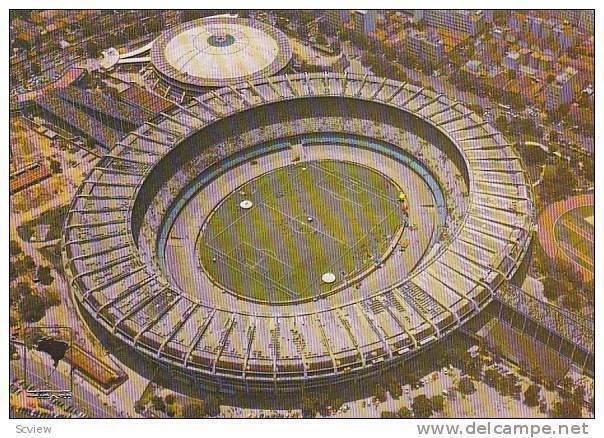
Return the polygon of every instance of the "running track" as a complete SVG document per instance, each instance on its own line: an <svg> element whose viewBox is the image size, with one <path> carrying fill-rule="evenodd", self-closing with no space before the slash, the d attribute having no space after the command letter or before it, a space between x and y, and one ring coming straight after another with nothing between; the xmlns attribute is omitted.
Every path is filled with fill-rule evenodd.
<svg viewBox="0 0 604 438"><path fill-rule="evenodd" d="M540 216L538 222L538 236L541 246L549 257L555 259L559 253L574 266L581 274L585 281L591 280L594 274L571 258L568 255L565 251L559 251L560 247L556 241L555 232L555 226L560 217L567 212L574 209L585 206L594 205L594 194L588 194L586 195L581 195L557 202L547 207Z"/></svg>

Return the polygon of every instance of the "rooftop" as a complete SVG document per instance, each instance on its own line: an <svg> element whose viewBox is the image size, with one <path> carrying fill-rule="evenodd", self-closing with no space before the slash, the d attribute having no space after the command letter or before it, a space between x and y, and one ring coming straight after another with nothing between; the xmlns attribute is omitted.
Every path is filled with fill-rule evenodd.
<svg viewBox="0 0 604 438"><path fill-rule="evenodd" d="M254 79L279 72L289 63L292 53L290 42L282 32L262 22L247 19L228 17L211 17L185 23L168 30L157 39L151 50L151 58L156 70L171 82L194 85L200 87L215 87Z"/></svg>

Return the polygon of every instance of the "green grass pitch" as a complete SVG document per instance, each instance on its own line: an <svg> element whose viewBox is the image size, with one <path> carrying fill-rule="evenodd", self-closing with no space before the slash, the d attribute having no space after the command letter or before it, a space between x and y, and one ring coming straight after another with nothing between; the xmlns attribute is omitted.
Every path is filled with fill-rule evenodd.
<svg viewBox="0 0 604 438"><path fill-rule="evenodd" d="M241 296L273 303L308 299L326 292L366 270L376 266L404 225L405 215L398 200L400 189L378 172L363 166L346 162L326 160L294 164L275 170L247 183L226 197L210 217L198 241L198 249L202 264L213 280ZM329 285L322 282L321 277L326 272L335 273L336 281ZM253 207L248 210L240 208L240 202L247 199L253 202Z"/></svg>

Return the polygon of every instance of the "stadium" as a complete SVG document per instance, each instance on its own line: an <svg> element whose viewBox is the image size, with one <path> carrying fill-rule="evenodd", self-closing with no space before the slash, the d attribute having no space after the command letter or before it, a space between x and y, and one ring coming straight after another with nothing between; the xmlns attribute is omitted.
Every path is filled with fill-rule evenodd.
<svg viewBox="0 0 604 438"><path fill-rule="evenodd" d="M304 73L246 81L204 94L184 104L177 103L124 136L95 167L78 190L66 218L62 247L64 269L75 299L86 319L109 337L174 376L184 376L221 391L292 391L366 377L405 361L447 337L481 313L507 282L521 275L533 234L535 215L530 187L518 155L501 134L462 104L422 87L383 78L331 73Z"/></svg>

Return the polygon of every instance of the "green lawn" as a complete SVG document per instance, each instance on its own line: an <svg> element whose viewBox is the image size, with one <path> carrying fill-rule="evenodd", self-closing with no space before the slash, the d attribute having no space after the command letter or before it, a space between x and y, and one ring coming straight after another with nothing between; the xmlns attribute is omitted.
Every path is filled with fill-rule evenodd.
<svg viewBox="0 0 604 438"><path fill-rule="evenodd" d="M234 292L252 299L275 302L282 302L309 298L325 292L349 278L375 264L375 259L384 255L398 228L404 224L404 215L397 200L399 189L390 181L376 171L355 164L333 161L315 161L280 168L251 181L228 196L212 215L198 242L201 262L212 278ZM337 280L333 285L322 284L321 275L327 272L335 273ZM247 211L238 206L243 199L250 199L254 206Z"/></svg>

